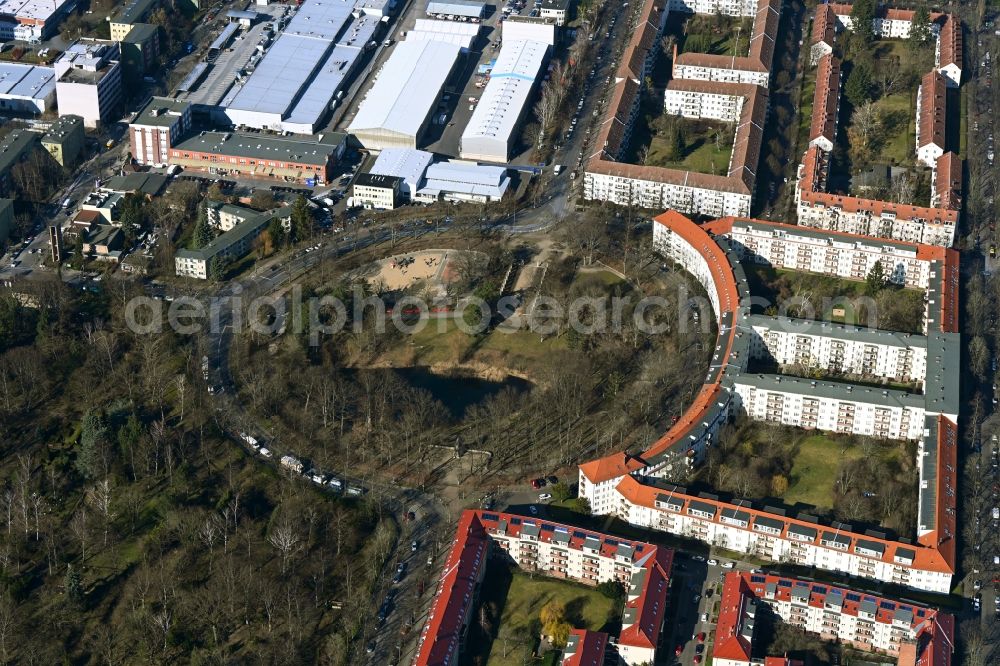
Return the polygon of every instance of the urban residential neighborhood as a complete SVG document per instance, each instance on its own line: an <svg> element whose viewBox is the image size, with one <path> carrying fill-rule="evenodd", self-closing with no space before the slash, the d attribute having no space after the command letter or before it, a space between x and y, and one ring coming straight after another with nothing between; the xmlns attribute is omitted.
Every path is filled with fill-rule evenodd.
<svg viewBox="0 0 1000 666"><path fill-rule="evenodd" d="M1000 55L1000 8L994 2L731 0L0 0L0 530L0 664L300 664L398 666L992 666L1000 663L1000 276L995 53Z"/></svg>

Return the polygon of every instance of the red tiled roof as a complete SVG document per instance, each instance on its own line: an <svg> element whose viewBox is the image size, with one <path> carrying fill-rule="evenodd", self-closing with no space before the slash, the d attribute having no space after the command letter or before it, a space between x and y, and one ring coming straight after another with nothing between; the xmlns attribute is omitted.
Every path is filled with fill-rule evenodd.
<svg viewBox="0 0 1000 666"><path fill-rule="evenodd" d="M938 71L933 70L924 75L920 87L919 130L919 147L934 143L943 150L945 146L946 118L946 80Z"/></svg>
<svg viewBox="0 0 1000 666"><path fill-rule="evenodd" d="M937 419L937 430L938 440L937 444L938 466L936 481L936 529L918 538L918 543L927 549L939 552L943 560L954 564L956 556L956 499L947 493L956 487L957 452L958 444L957 425L945 416L939 415Z"/></svg>
<svg viewBox="0 0 1000 666"><path fill-rule="evenodd" d="M569 633L577 638L577 647L573 655L564 656L561 666L603 666L608 638L608 633L587 630L575 629Z"/></svg>
<svg viewBox="0 0 1000 666"><path fill-rule="evenodd" d="M811 126L809 140L812 141L822 137L828 139L832 145L836 138L837 116L839 108L840 84L840 62L831 54L824 55L820 60L817 67Z"/></svg>
<svg viewBox="0 0 1000 666"><path fill-rule="evenodd" d="M751 642L741 635L741 625L745 612L746 603L751 599L751 591L741 575L735 572L726 574L720 601L720 608L717 621L713 660L726 659L736 661L750 661L752 647Z"/></svg>
<svg viewBox="0 0 1000 666"><path fill-rule="evenodd" d="M414 662L415 666L433 666L455 663L465 629L465 621L471 612L471 606L475 596L474 592L487 561L489 539L476 511L466 511L460 517L454 543L446 558L444 569L427 622L421 636L417 654Z"/></svg>
<svg viewBox="0 0 1000 666"><path fill-rule="evenodd" d="M671 82L674 87L694 88L724 92L739 89L748 93L747 100L742 107L727 175L716 175L663 167L631 164L617 161L620 156L624 136L639 89L629 78L615 84L610 102L594 145L601 147L588 161L587 168L589 172L683 186L744 194L751 194L760 153L764 124L767 112L767 90L759 86L702 81L678 80Z"/></svg>
<svg viewBox="0 0 1000 666"><path fill-rule="evenodd" d="M962 160L953 152L949 151L937 159L935 173L935 188L939 206L951 210L959 210L961 206L961 198L963 178L962 173Z"/></svg>
<svg viewBox="0 0 1000 666"><path fill-rule="evenodd" d="M840 613L857 617L862 603L868 602L875 607L875 622L892 623L898 610L908 610L912 615L910 627L917 639L915 648L917 666L950 666L954 634L954 617L932 608L906 602L898 602L848 589L773 575L744 572L730 572L725 576L717 628L714 658L742 659L739 655L746 640L738 637L740 621L744 605L751 599L762 600L764 604L772 600L787 602L791 600L793 590L808 590L808 605L815 608L824 608L826 600L831 593L838 592L841 603ZM770 600L767 595L770 589L774 593ZM744 651L749 659L750 646Z"/></svg>
<svg viewBox="0 0 1000 666"><path fill-rule="evenodd" d="M939 35L940 44L939 61L939 67L944 67L948 65L954 64L961 68L962 66L962 56L963 40L960 19L952 15L945 15L946 19L941 27Z"/></svg>
<svg viewBox="0 0 1000 666"><path fill-rule="evenodd" d="M767 656L764 661L764 666L803 666L803 662L799 660L783 657Z"/></svg>
<svg viewBox="0 0 1000 666"><path fill-rule="evenodd" d="M780 16L781 0L758 0L752 31L748 56L731 56L693 52L675 53L674 66L688 66L768 73L771 69Z"/></svg>
<svg viewBox="0 0 1000 666"><path fill-rule="evenodd" d="M646 564L646 574L642 582L642 587L634 593L629 592L629 599L625 605L625 610L634 609L636 622L623 628L617 641L619 645L623 645L654 649L658 645L660 633L663 623L670 584L670 574L672 566L673 550L658 547Z"/></svg>
<svg viewBox="0 0 1000 666"><path fill-rule="evenodd" d="M414 666L434 666L455 663L475 596L476 588L487 562L492 535L503 534L517 539L526 526L539 526L538 542L552 542L556 535L564 535L569 539L559 542L571 549L580 550L588 540L597 540L600 555L614 558L622 545L633 549L633 565L646 569L641 588L630 592L626 607L636 609L636 622L622 630L618 644L656 647L664 617L673 556L672 549L647 543L614 537L587 529L514 514L467 509L460 517L455 539L444 564L444 572L418 646ZM570 663L591 664L587 661L576 662Z"/></svg>
<svg viewBox="0 0 1000 666"><path fill-rule="evenodd" d="M827 4L821 4L817 6L814 20L811 38L811 44L826 43L832 47L835 39L836 25L836 20L832 8Z"/></svg>
<svg viewBox="0 0 1000 666"><path fill-rule="evenodd" d="M656 509L657 496L665 496L683 503L680 514L685 511L689 502L694 501L716 507L716 512L712 522L721 523L721 514L724 509L744 511L750 515L750 520L746 529L753 530L757 518L764 518L783 522L780 534L767 534L776 538L787 538L789 526L806 527L817 531L817 538L811 542L821 547L819 535L825 532L835 532L850 539L847 549L839 552L855 552L859 540L874 542L882 546L882 556L872 555L862 555L867 558L893 563L897 553L902 549L914 552L913 563L907 566L924 570L953 574L955 570L953 553L939 551L937 545L910 545L835 528L812 522L755 509L745 503L737 504L688 494L684 488L674 486L667 489L643 483L629 475L621 478L616 488L617 492L634 504Z"/></svg>

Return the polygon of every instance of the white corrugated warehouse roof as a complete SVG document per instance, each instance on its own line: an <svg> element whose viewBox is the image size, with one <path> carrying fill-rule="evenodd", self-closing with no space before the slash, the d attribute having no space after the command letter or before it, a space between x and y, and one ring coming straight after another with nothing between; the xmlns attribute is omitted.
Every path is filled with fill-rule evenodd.
<svg viewBox="0 0 1000 666"><path fill-rule="evenodd" d="M239 91L228 105L229 109L256 114L270 114L275 116L275 122L294 114L300 123L319 119L337 90L328 88L333 81L322 73L331 69L348 70L377 25L377 19L372 17L352 18L355 0L305 0ZM339 46L351 42L353 47L346 67L335 62L332 52L336 40Z"/></svg>
<svg viewBox="0 0 1000 666"><path fill-rule="evenodd" d="M460 16L473 17L479 18L484 14L486 3L475 0L442 0L429 2L426 10L427 14Z"/></svg>
<svg viewBox="0 0 1000 666"><path fill-rule="evenodd" d="M455 193L480 196L487 196L494 199L500 199L508 188L510 181L505 168L501 167L459 162L441 162L430 165L426 171L426 182L421 191L446 193Z"/></svg>
<svg viewBox="0 0 1000 666"><path fill-rule="evenodd" d="M488 84L461 138L461 155L465 158L504 162L508 160L508 150L517 125L524 111L535 82L541 72L548 49L547 45L539 42L519 40L505 40L499 54Z"/></svg>
<svg viewBox="0 0 1000 666"><path fill-rule="evenodd" d="M421 150L398 148L386 148L380 152L369 173L378 175L393 176L401 178L404 184L403 191L409 196L418 189L426 171L433 161L433 153Z"/></svg>
<svg viewBox="0 0 1000 666"><path fill-rule="evenodd" d="M413 141L436 104L439 95L459 56L460 50L456 45L435 41L404 41L396 44L348 129L367 148L377 149L384 147L375 135L402 137L412 137Z"/></svg>
<svg viewBox="0 0 1000 666"><path fill-rule="evenodd" d="M465 23L443 20L417 19L413 30L407 33L407 40L441 41L458 45L463 49L468 50L479 33L481 24Z"/></svg>
<svg viewBox="0 0 1000 666"><path fill-rule="evenodd" d="M55 90L55 68L13 63L0 63L0 95L11 98L42 99L49 96Z"/></svg>
<svg viewBox="0 0 1000 666"><path fill-rule="evenodd" d="M0 4L0 14L14 16L19 19L40 20L47 20L62 8L68 0L1 0Z"/></svg>

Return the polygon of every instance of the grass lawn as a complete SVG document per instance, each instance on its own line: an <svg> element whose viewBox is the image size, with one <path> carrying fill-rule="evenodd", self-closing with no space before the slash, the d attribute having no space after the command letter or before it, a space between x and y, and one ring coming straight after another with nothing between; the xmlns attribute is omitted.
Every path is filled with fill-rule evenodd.
<svg viewBox="0 0 1000 666"><path fill-rule="evenodd" d="M727 173L732 152L732 135L727 136L731 131L726 124L706 121L680 119L684 144L683 157L679 160L667 160L668 149L666 142L661 136L652 136L645 165L686 170L709 174L723 175ZM723 132L723 140L716 145L715 135L719 130Z"/></svg>
<svg viewBox="0 0 1000 666"><path fill-rule="evenodd" d="M883 143L879 153L879 161L897 165L910 161L915 153L915 118L914 113L916 102L916 91L905 91L891 94L882 98L875 102L875 106L880 110L884 129Z"/></svg>
<svg viewBox="0 0 1000 666"><path fill-rule="evenodd" d="M750 22L727 16L686 16L680 31L684 33L679 45L679 51L744 57L749 55L749 40L752 34Z"/></svg>
<svg viewBox="0 0 1000 666"><path fill-rule="evenodd" d="M799 450L793 464L788 489L783 498L789 504L802 503L822 508L831 508L836 473L842 459L858 459L862 454L858 447L850 446L845 449L842 445L819 433L805 438L799 445Z"/></svg>
<svg viewBox="0 0 1000 666"><path fill-rule="evenodd" d="M499 626L501 635L522 633L538 623L540 611L549 602L555 600L562 602L567 610L567 620L576 628L597 631L606 625L613 609L613 601L595 590L579 584L557 580L538 575L533 576L521 571L514 571L503 607ZM494 640L487 665L492 666L520 666L523 656L517 651L510 652L506 660L503 655L502 648L503 640Z"/></svg>

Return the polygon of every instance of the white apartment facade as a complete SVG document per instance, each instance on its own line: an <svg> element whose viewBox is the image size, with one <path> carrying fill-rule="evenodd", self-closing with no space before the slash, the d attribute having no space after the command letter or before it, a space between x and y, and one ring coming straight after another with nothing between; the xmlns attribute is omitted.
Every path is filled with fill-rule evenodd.
<svg viewBox="0 0 1000 666"><path fill-rule="evenodd" d="M745 373L738 378L735 387L742 409L752 420L831 432L860 435L883 439L914 440L924 437L925 401L922 396L891 389L883 389L779 375Z"/></svg>
<svg viewBox="0 0 1000 666"><path fill-rule="evenodd" d="M691 57L687 62L675 63L673 69L674 78L681 79L711 81L721 83L744 84L756 85L766 88L769 84L769 72L752 69L743 69L721 66L706 59ZM693 56L699 54L688 54Z"/></svg>
<svg viewBox="0 0 1000 666"><path fill-rule="evenodd" d="M737 93L713 92L706 92L673 87L669 86L665 89L664 105L666 113L692 119L707 119L728 122L735 122L739 120L746 97Z"/></svg>
<svg viewBox="0 0 1000 666"><path fill-rule="evenodd" d="M737 17L754 16L757 10L757 0L668 0L668 10L699 14L720 14Z"/></svg>
<svg viewBox="0 0 1000 666"><path fill-rule="evenodd" d="M841 527L821 525L753 509L749 504L727 503L687 494L685 489L664 484L650 485L626 475L617 484L618 505L614 513L631 525L675 534L770 561L788 563L888 582L919 589L948 594L952 573L925 559L922 548L896 544L875 538L867 539Z"/></svg>
<svg viewBox="0 0 1000 666"><path fill-rule="evenodd" d="M624 171L620 173L603 173L588 167L584 180L584 195L586 199L606 201L620 205L635 205L643 208L675 210L687 214L697 214L716 217L727 216L749 216L751 204L751 193L715 189L712 185L704 184L710 175L677 171L678 182L666 182L654 179L654 174L644 177L640 166L637 173L632 175Z"/></svg>
<svg viewBox="0 0 1000 666"><path fill-rule="evenodd" d="M734 220L730 226L726 225L724 233L733 243L733 247L740 259L787 269L810 272L863 281L876 263L880 262L885 275L890 282L907 287L926 289L930 273L930 262L919 254L918 246L874 238L854 237L821 233L806 227L755 220Z"/></svg>
<svg viewBox="0 0 1000 666"><path fill-rule="evenodd" d="M797 365L806 368L823 368L833 372L906 382L914 381L923 382L926 372L927 341L924 336L800 319L755 315L751 315L748 321L755 335L751 336L750 350L753 357L768 357L781 366Z"/></svg>

